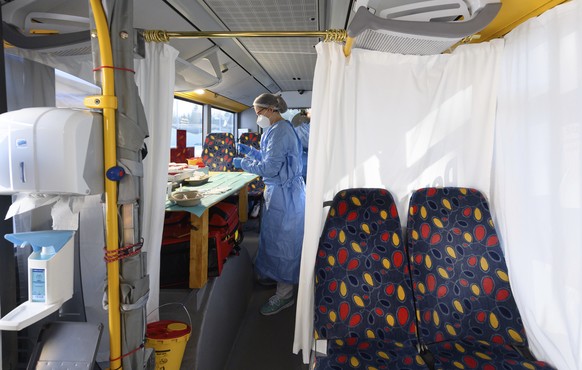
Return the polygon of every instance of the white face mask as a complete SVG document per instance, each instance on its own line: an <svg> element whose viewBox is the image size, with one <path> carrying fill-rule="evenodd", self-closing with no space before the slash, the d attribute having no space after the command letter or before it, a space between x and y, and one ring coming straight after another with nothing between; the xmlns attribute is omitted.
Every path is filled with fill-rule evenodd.
<svg viewBox="0 0 582 370"><path fill-rule="evenodd" d="M262 128L266 128L270 126L270 119L263 115L259 115L257 119L257 125Z"/></svg>

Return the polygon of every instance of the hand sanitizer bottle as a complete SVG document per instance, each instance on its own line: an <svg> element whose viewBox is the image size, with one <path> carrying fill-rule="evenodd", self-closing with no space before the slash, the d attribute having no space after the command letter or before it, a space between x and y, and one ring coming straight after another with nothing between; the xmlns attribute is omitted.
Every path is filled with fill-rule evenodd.
<svg viewBox="0 0 582 370"><path fill-rule="evenodd" d="M42 268L33 268L31 271L31 300L34 302L46 302L46 269ZM53 257L56 253L54 246L44 246L41 248L40 257L39 255L40 260L48 260Z"/></svg>

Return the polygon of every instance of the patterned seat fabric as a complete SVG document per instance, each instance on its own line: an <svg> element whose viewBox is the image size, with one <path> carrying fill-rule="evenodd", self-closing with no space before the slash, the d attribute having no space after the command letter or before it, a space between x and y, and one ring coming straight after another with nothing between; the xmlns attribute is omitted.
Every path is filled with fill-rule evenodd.
<svg viewBox="0 0 582 370"><path fill-rule="evenodd" d="M364 370L374 365L378 368L427 369L416 350L416 327L408 266L405 254L399 217L392 196L385 189L350 189L339 192L334 198L321 235L315 265L315 305L314 326L316 339L328 339L328 357L316 360L317 369L337 369L350 368L349 362L361 364ZM411 367L392 367L401 361ZM389 366L390 361L397 361Z"/></svg>
<svg viewBox="0 0 582 370"><path fill-rule="evenodd" d="M350 338L343 340L337 339L329 342L326 356L317 358L317 369L329 369L333 370L354 369L393 369L406 370L427 369L425 362L414 347L408 346L400 348L384 341L366 340L359 341L357 338Z"/></svg>
<svg viewBox="0 0 582 370"><path fill-rule="evenodd" d="M507 344L497 344L480 341L460 340L452 342L442 342L435 344L429 346L430 350L435 356L435 370L456 369L511 370L517 370L552 369L552 367L541 361L531 360L523 356L511 346Z"/></svg>
<svg viewBox="0 0 582 370"><path fill-rule="evenodd" d="M233 160L236 154L234 135L230 133L211 133L206 136L203 146L203 150L202 159L204 163L209 169L210 171L227 172L234 171Z"/></svg>
<svg viewBox="0 0 582 370"><path fill-rule="evenodd" d="M478 190L465 188L424 188L413 193L410 202L407 228L408 248L417 311L420 341L427 345L435 357L435 368L467 368L500 369L535 368L539 362L528 362L532 367L510 364L528 361L510 346L527 350L527 341L524 327L512 294L504 258L486 199Z"/></svg>
<svg viewBox="0 0 582 370"><path fill-rule="evenodd" d="M239 139L239 143L243 144L248 145L260 151L260 142L261 134L249 132L241 134ZM248 192L249 196L254 197L261 197L265 188L265 185L261 178L258 178L249 183L248 188Z"/></svg>
<svg viewBox="0 0 582 370"><path fill-rule="evenodd" d="M260 144L261 134L257 133L249 132L245 132L247 133L242 133L239 138L239 142L243 144L251 146L256 149L260 149Z"/></svg>

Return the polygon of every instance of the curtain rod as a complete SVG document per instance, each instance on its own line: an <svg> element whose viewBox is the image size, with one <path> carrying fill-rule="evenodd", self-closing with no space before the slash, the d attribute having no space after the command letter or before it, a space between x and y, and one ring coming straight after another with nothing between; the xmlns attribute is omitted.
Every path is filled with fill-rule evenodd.
<svg viewBox="0 0 582 370"><path fill-rule="evenodd" d="M332 29L324 31L246 31L242 32L236 31L220 31L198 32L170 32L162 30L145 30L141 32L146 42L167 42L173 38L226 38L249 37L312 37L323 38L325 42L345 42L347 38L347 31L342 29Z"/></svg>

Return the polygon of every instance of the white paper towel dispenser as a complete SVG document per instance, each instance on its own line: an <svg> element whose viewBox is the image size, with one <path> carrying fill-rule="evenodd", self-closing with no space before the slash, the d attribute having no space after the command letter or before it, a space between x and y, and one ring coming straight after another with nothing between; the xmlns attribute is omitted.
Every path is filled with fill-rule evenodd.
<svg viewBox="0 0 582 370"><path fill-rule="evenodd" d="M0 114L0 194L27 193L62 194L79 194L83 195L98 194L104 192L103 161L102 118L101 114L78 109L47 107L34 107Z"/></svg>

